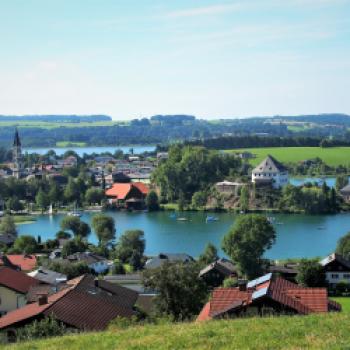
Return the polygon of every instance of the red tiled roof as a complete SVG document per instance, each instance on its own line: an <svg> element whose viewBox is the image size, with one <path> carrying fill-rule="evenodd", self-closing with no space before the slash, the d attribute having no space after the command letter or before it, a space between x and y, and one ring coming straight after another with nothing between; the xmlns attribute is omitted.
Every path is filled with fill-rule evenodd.
<svg viewBox="0 0 350 350"><path fill-rule="evenodd" d="M141 194L147 195L149 191L149 190L148 186L141 182L133 182L132 185L133 185L137 188L143 193Z"/></svg>
<svg viewBox="0 0 350 350"><path fill-rule="evenodd" d="M34 255L6 255L9 261L14 265L16 265L20 267L22 271L30 271L34 269L35 269L37 262L36 256Z"/></svg>
<svg viewBox="0 0 350 350"><path fill-rule="evenodd" d="M4 316L0 317L0 330L9 326L14 326L21 321L28 320L32 319L40 314L50 307L54 303L68 293L72 289L70 288L61 291L48 297L48 303L43 305L39 305L36 301L36 303L29 304L19 309L17 309L8 313Z"/></svg>
<svg viewBox="0 0 350 350"><path fill-rule="evenodd" d="M37 302L23 307L7 314L0 319L0 329L15 325L21 322L22 324L30 321L41 314L48 316L52 314L60 321L81 330L101 330L105 328L111 320L119 316L126 317L130 317L135 314L131 303L131 299L125 300L125 293L121 293L118 287L118 294L115 295L113 287L107 286L108 281L100 289L96 283L93 276L85 275L81 277L67 282L68 287L48 297L48 304L41 305Z"/></svg>
<svg viewBox="0 0 350 350"><path fill-rule="evenodd" d="M147 195L149 190L147 186L143 183L139 182L134 182L136 183L114 183L111 188L107 189L105 193L108 196L112 197L116 197L117 199L124 200L133 188L135 188L139 191L144 195Z"/></svg>
<svg viewBox="0 0 350 350"><path fill-rule="evenodd" d="M115 197L122 200L126 198L131 189L131 184L129 183L115 183L115 184L105 192L107 196Z"/></svg>
<svg viewBox="0 0 350 350"><path fill-rule="evenodd" d="M0 270L0 285L1 285L20 293L25 294L29 291L30 287L37 285L41 282L27 275L23 272L19 271L6 267L2 267Z"/></svg>
<svg viewBox="0 0 350 350"><path fill-rule="evenodd" d="M197 319L199 321L208 320L232 310L254 303L262 297L267 297L286 307L294 310L300 314L304 314L326 312L330 309L339 311L340 307L337 305L330 305L326 288L302 288L296 284L279 277L275 277L256 285L252 288L249 288L245 291L241 291L237 288L218 288L213 291L211 299L203 308Z"/></svg>

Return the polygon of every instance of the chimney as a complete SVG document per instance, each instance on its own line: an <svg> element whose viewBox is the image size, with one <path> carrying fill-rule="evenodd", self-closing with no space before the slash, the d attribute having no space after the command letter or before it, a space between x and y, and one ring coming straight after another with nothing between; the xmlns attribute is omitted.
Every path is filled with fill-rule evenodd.
<svg viewBox="0 0 350 350"><path fill-rule="evenodd" d="M239 291L246 291L247 289L247 280L238 280L238 285Z"/></svg>
<svg viewBox="0 0 350 350"><path fill-rule="evenodd" d="M44 305L48 303L48 295L46 294L41 294L43 295L39 295L38 300L38 305L40 306Z"/></svg>

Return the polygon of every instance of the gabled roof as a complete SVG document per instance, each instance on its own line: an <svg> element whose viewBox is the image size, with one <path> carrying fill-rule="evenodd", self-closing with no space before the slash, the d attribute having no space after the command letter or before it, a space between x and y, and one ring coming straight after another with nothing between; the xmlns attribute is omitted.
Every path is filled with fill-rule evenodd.
<svg viewBox="0 0 350 350"><path fill-rule="evenodd" d="M19 323L24 324L29 322L41 315L48 316L53 314L56 319L72 327L82 330L101 330L105 329L110 321L119 316L124 317L130 317L135 314L130 299L126 303L125 294L119 293L118 295L111 285L109 288L106 281L100 288L98 282L90 275L85 275L67 282L67 288L60 291L48 297L48 302L42 306L37 302L30 304L11 312L0 318L0 329L16 326Z"/></svg>
<svg viewBox="0 0 350 350"><path fill-rule="evenodd" d="M235 266L231 261L224 258L221 258L208 265L200 271L199 276L201 277L205 275L209 272L214 270L217 271L223 275L227 277L232 275L236 273L238 271L237 270Z"/></svg>
<svg viewBox="0 0 350 350"><path fill-rule="evenodd" d="M333 253L331 254L319 262L324 267L331 263L336 262L340 264L347 269L349 269L350 271L350 261L348 260L347 260L339 254L335 253Z"/></svg>
<svg viewBox="0 0 350 350"><path fill-rule="evenodd" d="M108 260L105 257L95 254L91 252L78 252L67 256L67 258L66 259L70 261L81 261L85 262L89 265L99 262L103 262Z"/></svg>
<svg viewBox="0 0 350 350"><path fill-rule="evenodd" d="M39 284L39 281L27 275L23 272L12 269L8 267L0 267L0 285L15 291L19 293L25 294L29 291L30 287L34 286Z"/></svg>
<svg viewBox="0 0 350 350"><path fill-rule="evenodd" d="M268 155L257 167L253 169L253 172L283 172L287 170L285 166L270 155Z"/></svg>
<svg viewBox="0 0 350 350"><path fill-rule="evenodd" d="M36 266L37 262L36 255L31 255L23 254L21 255L6 255L6 256L10 262L14 265L19 266L22 271L29 271L33 270Z"/></svg>
<svg viewBox="0 0 350 350"><path fill-rule="evenodd" d="M213 292L210 301L204 307L196 320L201 321L211 319L223 315L228 312L238 310L267 298L276 302L286 308L292 309L299 314L305 314L321 312L327 312L330 308L339 311L341 307L338 304L333 306L328 299L326 288L302 288L296 284L279 277L274 277L270 273L255 280L251 281L247 284L247 289L243 291L238 288L216 288Z"/></svg>
<svg viewBox="0 0 350 350"><path fill-rule="evenodd" d="M138 191L144 195L147 195L149 191L148 187L144 184L140 182L135 182L131 183L114 183L111 188L107 189L105 193L107 194L105 195L112 197L116 197L117 199L124 200L133 188L137 189Z"/></svg>
<svg viewBox="0 0 350 350"><path fill-rule="evenodd" d="M28 272L28 276L32 277L40 281L45 283L54 285L60 282L67 280L67 276L58 272L43 268L44 267L39 267L38 269L29 273Z"/></svg>
<svg viewBox="0 0 350 350"><path fill-rule="evenodd" d="M340 193L342 194L346 194L350 193L350 184L347 185L341 189L340 188Z"/></svg>

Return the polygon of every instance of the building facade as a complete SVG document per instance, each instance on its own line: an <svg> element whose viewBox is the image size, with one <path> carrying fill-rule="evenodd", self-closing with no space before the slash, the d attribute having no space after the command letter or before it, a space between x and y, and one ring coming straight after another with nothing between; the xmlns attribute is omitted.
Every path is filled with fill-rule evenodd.
<svg viewBox="0 0 350 350"><path fill-rule="evenodd" d="M253 169L252 174L252 182L256 184L256 185L271 184L273 188L280 188L288 184L288 172L285 166L279 162L272 156L268 155L257 167Z"/></svg>

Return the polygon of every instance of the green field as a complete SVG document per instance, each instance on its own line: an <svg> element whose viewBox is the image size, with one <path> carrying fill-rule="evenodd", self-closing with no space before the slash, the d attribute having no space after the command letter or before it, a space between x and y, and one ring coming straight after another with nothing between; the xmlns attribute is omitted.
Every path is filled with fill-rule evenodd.
<svg viewBox="0 0 350 350"><path fill-rule="evenodd" d="M239 153L245 151L251 152L257 157L250 160L253 165L256 165L260 162L269 154L273 156L282 163L286 163L290 162L295 163L304 160L311 159L317 157L321 158L325 163L331 166L344 165L350 165L350 147L334 147L330 148L310 147L275 147L270 148L255 148L243 149L229 150L225 152L234 152Z"/></svg>
<svg viewBox="0 0 350 350"><path fill-rule="evenodd" d="M56 147L82 147L86 146L86 143L84 142L78 142L62 141L58 141L60 142L56 142Z"/></svg>
<svg viewBox="0 0 350 350"><path fill-rule="evenodd" d="M331 298L334 300L340 304L341 304L342 308L342 311L346 313L350 313L350 297L333 297L335 298Z"/></svg>
<svg viewBox="0 0 350 350"><path fill-rule="evenodd" d="M349 330L350 314L346 313L333 313L329 314L304 316L287 316L264 318L254 318L235 320L225 320L200 323L165 324L157 325L135 326L124 329L116 328L106 332L81 334L25 343L9 346L4 346L4 349L23 350L76 350L80 349L101 350L131 349L136 350L196 349L200 350L219 349L252 349L256 350L293 349L350 349L350 334Z"/></svg>
<svg viewBox="0 0 350 350"><path fill-rule="evenodd" d="M120 125L120 126L130 124L126 121L113 121L91 122L85 122L69 123L61 122L57 123L53 122L29 121L0 121L0 127L8 127L10 126L22 128L38 128L51 129L63 127L72 128L83 127L106 126Z"/></svg>

